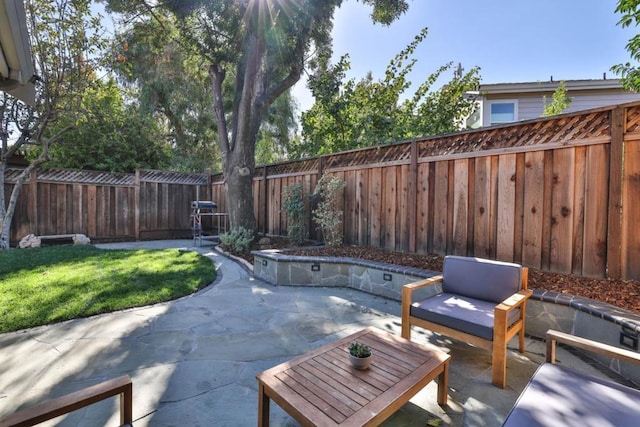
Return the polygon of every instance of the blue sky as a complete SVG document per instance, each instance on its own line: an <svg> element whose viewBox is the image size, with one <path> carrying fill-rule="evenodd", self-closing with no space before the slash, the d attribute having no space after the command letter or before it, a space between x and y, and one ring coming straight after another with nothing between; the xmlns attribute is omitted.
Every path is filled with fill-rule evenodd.
<svg viewBox="0 0 640 427"><path fill-rule="evenodd" d="M376 80L382 78L388 62L414 38L424 26L429 28L429 34L417 49L414 56L418 61L409 78L416 86L441 65L450 61L461 63L466 70L479 65L482 83L525 82L548 81L552 75L554 80L601 79L606 71L608 79L617 77L609 70L612 65L630 60L625 48L630 37L637 32L638 28L622 29L617 24L620 16L614 13L617 0L412 0L408 13L388 27L372 24L369 16L371 9L353 0L347 0L336 13L333 34L335 59L346 53L350 54L351 70L347 77L361 79L370 70ZM303 81L293 89L303 111L314 103Z"/></svg>

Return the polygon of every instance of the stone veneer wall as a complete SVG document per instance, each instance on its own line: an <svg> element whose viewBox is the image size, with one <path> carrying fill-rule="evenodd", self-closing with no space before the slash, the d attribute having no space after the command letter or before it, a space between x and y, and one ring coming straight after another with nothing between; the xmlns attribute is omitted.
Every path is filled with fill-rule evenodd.
<svg viewBox="0 0 640 427"><path fill-rule="evenodd" d="M272 284L284 285L334 287L348 287L399 301L403 285L434 276L441 273L432 271L398 266L354 258L307 256L292 256L281 250L253 251L254 258L253 275ZM534 290L533 297L527 302L526 334L543 339L548 329L554 329L618 347L622 347L621 340L636 346L635 351L638 351L638 341L640 334L640 316L626 311L609 304L574 296L539 290ZM590 354L606 366L637 384L640 384L640 366L614 360L601 356ZM426 290L416 296L421 299L431 296ZM442 290L437 286L430 289L432 293Z"/></svg>

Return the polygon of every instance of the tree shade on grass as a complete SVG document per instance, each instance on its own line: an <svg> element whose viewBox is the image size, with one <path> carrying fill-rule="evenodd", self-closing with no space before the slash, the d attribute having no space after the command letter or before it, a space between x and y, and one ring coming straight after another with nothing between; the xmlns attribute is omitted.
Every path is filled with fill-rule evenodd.
<svg viewBox="0 0 640 427"><path fill-rule="evenodd" d="M76 246L67 245L0 252L0 333L42 325L170 300L189 294L210 284L216 277L215 267L211 260L195 252L172 249L168 250L104 250L89 246Z"/></svg>

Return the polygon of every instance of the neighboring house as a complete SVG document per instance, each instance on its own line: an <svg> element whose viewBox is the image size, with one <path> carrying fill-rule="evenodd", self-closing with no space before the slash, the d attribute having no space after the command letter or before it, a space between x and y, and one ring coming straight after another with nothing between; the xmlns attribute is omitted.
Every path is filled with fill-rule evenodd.
<svg viewBox="0 0 640 427"><path fill-rule="evenodd" d="M550 103L554 92L562 81L552 81L542 82L483 84L476 91L468 92L467 97L476 97L479 107L475 113L466 120L467 128L475 128L538 118L542 115L544 108L544 97L546 97L546 103ZM568 113L604 106L640 100L640 93L631 92L624 89L619 79L605 79L599 80L566 80L567 95L571 100L571 105L563 112Z"/></svg>

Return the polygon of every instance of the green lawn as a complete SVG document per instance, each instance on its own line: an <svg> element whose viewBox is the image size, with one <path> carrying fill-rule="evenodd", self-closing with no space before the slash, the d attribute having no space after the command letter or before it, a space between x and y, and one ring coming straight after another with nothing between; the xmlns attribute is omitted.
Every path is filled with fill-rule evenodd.
<svg viewBox="0 0 640 427"><path fill-rule="evenodd" d="M64 245L32 249L13 250L0 252L0 333L118 310L170 300L189 294L210 284L215 278L215 268L211 260L195 252L175 250L104 250L89 246Z"/></svg>

